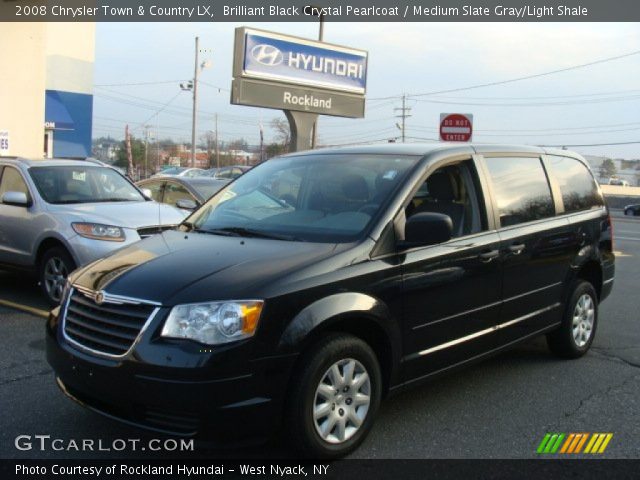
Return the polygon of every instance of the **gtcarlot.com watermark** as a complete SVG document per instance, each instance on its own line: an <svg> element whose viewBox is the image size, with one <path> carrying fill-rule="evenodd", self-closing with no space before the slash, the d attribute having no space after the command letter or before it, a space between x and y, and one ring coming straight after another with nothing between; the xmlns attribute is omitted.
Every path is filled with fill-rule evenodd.
<svg viewBox="0 0 640 480"><path fill-rule="evenodd" d="M49 435L20 435L15 437L14 444L16 449L22 451L66 451L89 452L111 452L134 451L155 451L182 452L194 450L194 439L176 439L170 438L160 439L118 438L109 440L84 438L80 439L68 439L56 438Z"/></svg>

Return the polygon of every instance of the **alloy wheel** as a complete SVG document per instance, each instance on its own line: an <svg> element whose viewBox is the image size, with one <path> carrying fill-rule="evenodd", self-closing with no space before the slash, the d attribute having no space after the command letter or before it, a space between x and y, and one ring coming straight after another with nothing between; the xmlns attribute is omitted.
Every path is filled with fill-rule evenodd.
<svg viewBox="0 0 640 480"><path fill-rule="evenodd" d="M360 362L351 358L338 360L325 372L316 390L312 413L315 427L317 432L324 441L333 444L340 444L350 439L361 427L367 415L371 402L371 381L368 372Z"/></svg>
<svg viewBox="0 0 640 480"><path fill-rule="evenodd" d="M580 348L585 346L591 338L593 330L595 318L595 305L592 297L588 294L583 294L578 300L574 309L572 323L572 331L575 344Z"/></svg>
<svg viewBox="0 0 640 480"><path fill-rule="evenodd" d="M46 291L50 298L56 302L60 302L68 274L68 270L63 260L58 257L52 257L46 262L44 270L44 282Z"/></svg>

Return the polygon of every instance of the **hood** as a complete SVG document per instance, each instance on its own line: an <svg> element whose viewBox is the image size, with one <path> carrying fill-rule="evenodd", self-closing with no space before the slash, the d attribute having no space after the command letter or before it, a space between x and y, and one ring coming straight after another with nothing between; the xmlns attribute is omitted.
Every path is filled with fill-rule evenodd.
<svg viewBox="0 0 640 480"><path fill-rule="evenodd" d="M191 303L214 300L261 298L260 293L278 279L331 255L336 248L335 244L299 242L254 238L230 237L199 233L186 233L178 231L167 231L126 247L74 273L72 283L95 291L104 290L111 294L149 300L170 306L179 303Z"/></svg>
<svg viewBox="0 0 640 480"><path fill-rule="evenodd" d="M91 222L136 229L142 227L161 225L175 225L181 222L186 216L182 211L170 206L151 201L144 201L140 202L114 202L62 205L52 205L48 208L54 214L65 214L86 222Z"/></svg>

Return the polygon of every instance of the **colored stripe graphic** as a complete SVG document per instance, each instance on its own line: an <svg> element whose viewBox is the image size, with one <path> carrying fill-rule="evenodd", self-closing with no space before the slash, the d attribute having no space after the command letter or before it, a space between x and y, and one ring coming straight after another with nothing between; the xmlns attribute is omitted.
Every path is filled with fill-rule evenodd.
<svg viewBox="0 0 640 480"><path fill-rule="evenodd" d="M606 449L613 436L613 433L571 433L567 434L561 433L546 433L537 449L537 454L553 454L557 453L564 454L577 454L581 453L596 454L602 454ZM586 446L583 450L586 442Z"/></svg>

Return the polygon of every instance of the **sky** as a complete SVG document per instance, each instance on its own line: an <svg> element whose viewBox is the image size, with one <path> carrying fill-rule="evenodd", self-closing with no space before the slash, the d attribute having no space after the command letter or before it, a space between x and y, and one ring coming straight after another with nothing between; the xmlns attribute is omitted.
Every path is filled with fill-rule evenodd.
<svg viewBox="0 0 640 480"><path fill-rule="evenodd" d="M396 117L403 93L411 110L406 126L407 141L426 141L436 139L440 113L471 113L474 117L474 142L543 145L571 145L640 142L640 54L551 75L494 86L449 93L431 93L512 79L580 65L640 50L640 23L325 23L324 41L368 50L369 56L366 114L364 119L346 119L324 116L319 119L319 143L326 145L382 141L401 136ZM194 37L200 36L201 60L210 60L211 66L200 74L198 135L214 129L214 114L218 114L219 139L226 141L243 138L251 145L259 144L259 123L265 124L265 142L273 141L276 133L268 127L273 118L285 118L281 111L232 105L229 100L232 75L233 36L235 27L246 26L317 39L318 24L308 23L99 23L96 28L94 120L94 137L110 135L122 139L125 123L140 137L147 124L153 137L191 142L191 94L180 90L179 83L194 77ZM568 147L583 154L625 158L640 158L640 143L614 146Z"/></svg>

